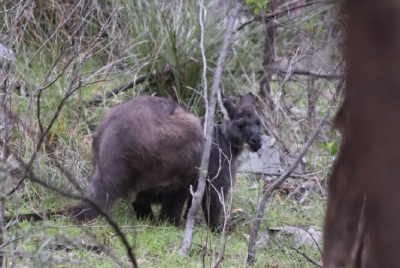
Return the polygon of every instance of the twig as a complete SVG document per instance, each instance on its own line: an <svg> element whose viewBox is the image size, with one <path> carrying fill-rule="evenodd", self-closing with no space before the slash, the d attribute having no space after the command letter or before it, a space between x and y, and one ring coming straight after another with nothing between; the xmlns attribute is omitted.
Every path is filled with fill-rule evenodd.
<svg viewBox="0 0 400 268"><path fill-rule="evenodd" d="M80 195L74 195L62 190L47 183L36 176L33 172L29 172L30 180L39 184L62 195L63 196L82 200L87 202L96 210L97 210L100 215L103 216L112 227L117 234L124 246L127 252L128 257L132 263L133 267L138 267L132 248L129 243L126 237L115 221L101 208L94 202L90 199Z"/></svg>
<svg viewBox="0 0 400 268"><path fill-rule="evenodd" d="M90 199L84 196L80 195L72 194L59 188L52 185L39 178L33 171L29 171L31 167L20 158L16 156L16 160L23 166L26 172L26 177L31 181L39 184L46 188L47 188L65 197L73 199L77 199L85 201L89 203L94 209L98 211L99 214L105 218L115 231L121 240L127 252L129 259L131 260L134 267L138 267L137 266L136 260L134 256L133 251L127 240L127 239L122 231L119 227L117 223L109 216L107 212L106 212L94 202ZM37 215L40 217L42 215ZM32 215L34 214L29 214Z"/></svg>
<svg viewBox="0 0 400 268"><path fill-rule="evenodd" d="M39 93L37 100L37 117L40 131L39 140L35 150L28 165L32 165L36 157L36 154L44 142L45 148L48 149L46 138L47 133L48 133L57 119L68 98L76 91L85 86L78 79L78 64L80 64L87 58L87 54L91 51L106 30L106 26L104 24L102 28L88 47L80 48L77 41L75 44L73 57L67 62L59 73L49 81L49 78L52 70L56 68L57 63L61 61L62 52L57 58L47 75L43 86L37 89ZM56 82L67 70L72 64L72 74L69 83L67 92L61 101L57 109L46 130L43 130L40 113L40 95L43 90L48 88ZM12 195L24 182L26 175L25 173L21 175L19 180L11 191L6 194L6 196ZM66 175L70 182L72 182L77 189L80 190L78 186L66 170L62 169L62 165L55 159L56 166ZM16 118L21 122L11 109L5 106L5 108L12 118ZM26 130L29 130L25 123L23 125ZM30 131L31 133L35 133L35 131ZM91 82L94 83L101 81Z"/></svg>
<svg viewBox="0 0 400 268"><path fill-rule="evenodd" d="M76 57L75 56L70 58L59 73L50 81L48 81L51 71L55 70L57 64L62 58L63 52L61 52L53 64L49 71L47 76L46 76L44 85L41 88L37 89L37 101L36 99L37 110L36 114L38 122L40 133L41 134L43 134L44 130L43 129L43 125L41 119L41 97L44 90L47 89L58 81L61 77L72 64L74 60Z"/></svg>
<svg viewBox="0 0 400 268"><path fill-rule="evenodd" d="M24 131L34 136L38 136L36 130L32 128L22 119L6 105L4 108L5 112L7 112L10 117L14 122L18 122L18 125L22 127ZM81 193L83 193L81 188L74 178L75 176L76 175L70 173L58 159L54 158L51 159L56 168L60 170L61 174L64 174L67 179L75 188L75 189ZM44 141L44 146L47 153L50 154L53 149L52 146L46 138ZM14 187L16 188L11 191L10 191L5 195L9 196L15 192L19 187ZM11 155L15 158L16 155L11 152L10 151L10 155ZM4 146L3 145L0 140L0 146ZM22 181L20 184L24 183Z"/></svg>
<svg viewBox="0 0 400 268"><path fill-rule="evenodd" d="M316 78L333 79L340 79L344 76L341 74L329 74L317 73L312 71L296 69L292 70L277 69L276 72L281 74L288 75L288 77L292 75L300 75L311 76Z"/></svg>
<svg viewBox="0 0 400 268"><path fill-rule="evenodd" d="M22 1L22 0L21 1L10 8L8 9L6 9L2 11L0 11L0 14L5 13L6 13L15 9L19 6L21 5Z"/></svg>
<svg viewBox="0 0 400 268"><path fill-rule="evenodd" d="M209 108L208 97L208 93L207 72L207 61L205 53L204 42L205 29L204 24L204 8L205 10L204 4L204 0L200 0L200 7L199 22L201 31L200 42L200 48L203 68L202 73L201 81L203 89L203 94L205 110L204 134L205 136L206 134Z"/></svg>
<svg viewBox="0 0 400 268"><path fill-rule="evenodd" d="M201 83L203 88L203 95L205 111L205 116L204 114L205 120L203 130L204 136L208 135L207 134L207 128L208 124L207 124L209 116L209 109L208 92L207 69L207 60L205 52L204 42L205 30L204 24L205 14L205 9L204 0L201 0L199 4L199 13L200 34L201 32L200 39L200 48L203 68L202 69ZM207 247L210 240L210 231L208 228L206 235L205 242L202 251L201 258L203 267L206 267L205 260L207 253ZM209 207L210 198L207 202L207 207ZM190 215L186 218L189 219ZM191 195L189 198L193 198ZM207 194L206 192L202 195Z"/></svg>
<svg viewBox="0 0 400 268"><path fill-rule="evenodd" d="M77 244L67 243L58 243L53 245L55 251L56 250L62 250L67 251L76 250L80 250L91 251L98 254L101 254L105 252L105 247L104 245L90 244L81 243Z"/></svg>
<svg viewBox="0 0 400 268"><path fill-rule="evenodd" d="M268 14L260 16L261 15L255 15L251 12L255 17L245 22L236 29L236 31L240 31L241 30L248 25L256 21L267 20L271 20L276 19L282 17L291 12L295 11L299 9L306 8L315 4L320 4L318 3L324 4L328 4L334 1L327 1L321 0L323 1L318 1L310 2L305 4L295 5L289 8L287 7L275 12L268 13Z"/></svg>
<svg viewBox="0 0 400 268"><path fill-rule="evenodd" d="M93 97L89 100L86 102L90 105L96 105L101 103L105 100L122 92L126 91L131 88L146 81L148 77L147 75L143 75L134 80L130 82L117 87L111 90L106 92L104 96L102 95L98 95Z"/></svg>
<svg viewBox="0 0 400 268"><path fill-rule="evenodd" d="M232 227L233 222L230 221L232 211L233 197L232 193L229 196L231 201L226 206L225 198L224 189L219 190L215 186L210 183L215 192L219 192L219 199L222 204L224 218L223 227L221 233L220 243L220 247L217 258L215 262L211 268L216 268L220 266L220 265L224 259L225 255L224 255L226 248L226 244L228 229L230 227ZM232 151L227 154L226 155L220 147L220 155L219 159L220 159L218 174L222 168L221 160L223 156L225 159L229 166L230 187L233 188L234 178L236 174L232 174ZM213 181L213 179L218 177L217 173L216 176L209 181ZM231 157L228 157L229 154ZM207 205L210 206L210 204Z"/></svg>
<svg viewBox="0 0 400 268"><path fill-rule="evenodd" d="M220 56L219 56L213 82L211 89L211 93L209 103L209 109L207 117L206 136L200 170L198 185L197 189L193 196L193 200L192 205L189 211L184 233L183 239L179 253L182 255L186 255L191 247L193 232L195 221L204 193L207 174L207 169L209 161L213 131L215 107L217 102L217 96L224 66L224 63L227 55L231 37L233 32L234 24L241 8L241 5L237 2L230 16L226 33L225 34Z"/></svg>
<svg viewBox="0 0 400 268"><path fill-rule="evenodd" d="M267 181L271 181L266 179L268 177L278 177L282 176L282 173L273 173L257 171L251 171L250 173L248 172L239 171L236 173L245 175L248 174L254 175L261 176L261 179L263 179ZM311 180L310 176L314 176L320 173L321 172L303 173L294 173L294 172L287 177L291 178L305 180Z"/></svg>
<svg viewBox="0 0 400 268"><path fill-rule="evenodd" d="M344 79L342 79L337 86L335 93L331 100L327 110L324 116L319 123L301 152L286 172L282 174L280 178L269 186L265 191L260 202L258 209L251 223L249 243L248 247L247 264L250 265L254 264L255 259L256 247L255 247L257 239L262 216L263 216L267 201L268 201L273 191L279 187L290 175L295 169L307 152L309 148L313 143L320 131L322 127L327 121L331 114L331 108L334 103L335 102L344 83Z"/></svg>
<svg viewBox="0 0 400 268"><path fill-rule="evenodd" d="M324 267L320 265L305 254L306 253L301 252L297 249L293 247L289 247L297 253L301 255L311 263L317 267L321 268Z"/></svg>
<svg viewBox="0 0 400 268"><path fill-rule="evenodd" d="M72 17L76 10L80 7L83 0L80 0L75 6L69 13L67 17L62 21L50 36L50 37L46 39L46 40L36 51L29 61L26 66L27 66L26 69L30 66L36 57L36 56L40 54L41 52L46 46L49 42L53 40L59 30L67 24ZM26 71L25 69L24 72Z"/></svg>
<svg viewBox="0 0 400 268"><path fill-rule="evenodd" d="M31 167L36 158L38 152L45 140L46 136L50 130L57 119L68 99L73 94L82 87L80 80L76 82L78 79L78 68L87 55L95 45L97 41L106 30L104 24L99 33L94 40L87 49L86 53L83 52L85 48L80 48L78 43L76 43L74 54L72 58L68 63L56 77L51 81L38 90L39 92L46 88L55 83L72 63L72 73L68 84L68 88L65 95L58 106L56 111L47 127L44 131L41 128L41 134L35 150L32 155L28 164L28 169L24 171L15 187L6 195L8 196L12 194L21 186L25 179L28 171ZM40 98L38 98L38 112L37 117L40 118ZM51 39L55 32L51 36L46 42L47 42ZM77 7L75 7L72 12L74 12ZM43 48L42 45L39 50ZM33 57L34 57L38 54L36 53ZM55 67L54 63L52 68ZM70 14L68 18L72 16ZM80 2L76 5L78 6ZM30 62L34 59L32 58Z"/></svg>
<svg viewBox="0 0 400 268"><path fill-rule="evenodd" d="M103 96L103 94L92 97L89 101L88 99L87 104L89 105L96 105L100 104L105 100L114 96L120 93L128 90L142 83L143 83L149 79L149 75L143 75L130 82L117 87L109 91L107 91ZM169 68L162 73L166 75L172 74L172 70Z"/></svg>
<svg viewBox="0 0 400 268"><path fill-rule="evenodd" d="M46 136L50 130L57 119L67 100L72 94L80 88L80 85L74 88L72 88L72 80L70 86L70 87L67 93L63 98L58 106L56 111L47 127L44 132L40 135L39 140L33 153L28 163L26 168L23 173L20 177L20 179L12 190L5 195L9 196L15 192L22 184L25 181L27 174L31 168L36 158L37 154L41 147L44 141Z"/></svg>

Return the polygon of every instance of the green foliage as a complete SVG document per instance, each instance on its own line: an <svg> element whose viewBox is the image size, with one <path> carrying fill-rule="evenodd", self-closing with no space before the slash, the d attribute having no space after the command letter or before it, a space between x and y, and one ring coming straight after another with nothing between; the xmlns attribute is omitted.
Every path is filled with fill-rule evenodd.
<svg viewBox="0 0 400 268"><path fill-rule="evenodd" d="M332 140L324 144L325 143L318 143L319 147L323 149L332 159L335 159L339 152L340 144L340 140L337 138L336 138Z"/></svg>
<svg viewBox="0 0 400 268"><path fill-rule="evenodd" d="M115 258L123 262L127 262L125 249L111 227L107 225L104 219L100 218L91 223L80 226L66 218L60 217L43 223L30 223L25 221L17 225L13 223L9 232L12 243L6 247L6 251L15 248L25 253L35 267L41 266L50 267L85 267L85 262L97 267L116 267ZM141 267L202 267L203 258L206 266L210 266L216 261L220 247L221 235L210 233L203 221L195 227L193 246L188 257L183 257L178 254L182 237L183 226L178 228L165 223L157 223L146 221L137 221L128 205L124 202L120 202L112 214L126 235L128 240L134 247L135 255ZM254 215L261 184L253 178L240 176L233 194L233 207L236 212L244 213L246 217L237 224L233 230L228 233L224 260L221 267L235 267L244 265L247 252L247 241L250 219ZM299 203L276 192L267 208L266 218L263 222L261 232L267 227L274 227L291 225L300 226L318 226L322 225L324 205L318 192L314 192L306 198L306 202ZM294 246L292 239L280 235L269 238L267 247L260 249L255 267L269 267L278 265L284 267L314 267L305 259L290 247ZM303 246L299 250L317 262L321 257L318 250ZM46 199L46 207L52 207L57 203L57 199ZM21 265L27 262L27 258L14 260L17 265ZM103 248L104 252L96 253L90 249L94 247ZM21 204L21 211L30 205ZM107 249L112 251L112 256L107 253ZM33 185L26 185L27 189Z"/></svg>
<svg viewBox="0 0 400 268"><path fill-rule="evenodd" d="M45 182L72 193L79 193L74 184L85 190L93 170L90 163L93 131L107 108L138 95L153 94L175 98L201 117L205 114L200 79L203 66L199 45L200 33L197 1L115 0L83 1L25 1L14 9L14 1L6 1L0 17L0 41L13 48L17 57L17 63L8 81L9 105L21 120L15 122L9 148L27 163L35 153L39 134L39 121L45 129L54 117L58 116L46 138L46 145L39 148L32 169ZM103 218L81 226L70 220L60 217L43 223L13 222L3 237L6 244L6 262L15 266L52 267L115 267L118 260L128 264L125 250L112 229ZM220 248L220 235L210 234L203 223L196 227L193 246L189 258L177 255L182 237L182 227L176 228L166 224L135 220L128 206L121 202L112 214L126 234L142 267L202 267L203 256L207 267L215 262ZM235 96L250 91L257 94L259 86L259 72L263 59L264 33L262 24L255 21L244 29L236 31L224 70L221 88L229 95ZM304 85L309 85L307 79L273 75L271 83L273 95L282 96L276 109L271 116L260 97L260 113L271 122L265 132L275 133L280 143L290 150L292 144L302 145L309 132L304 119L282 111L294 107L305 110L308 104ZM222 267L244 266L247 250L247 234L261 194L264 188L263 183L251 178L240 178L234 189L233 199L235 212L247 215L228 236L225 255ZM314 226L321 228L325 201L320 192L312 192L304 204L277 191L268 206L261 228L289 225ZM75 202L29 180L20 189L6 200L6 215L63 208ZM279 60L284 60L298 50L298 36L314 35L307 46L318 49L327 31L319 10L310 16L302 16L296 22L295 32L293 26L278 28L275 51ZM304 258L291 249L293 243L288 239L273 237L266 248L259 251L255 267L312 267ZM205 31L205 50L207 59L207 83L211 83L226 24L226 17L213 15L217 7L209 3ZM337 154L339 141L327 131L322 136L321 146L313 146L303 171L319 174L316 180L324 180L332 159ZM139 77L145 77L144 81L125 92L115 95L98 106L89 106L86 101L99 94L104 94ZM334 83L317 81L312 85L321 89L321 96L316 104L319 109L317 117L325 111L328 104L327 97L334 89ZM246 0L255 14L262 15L269 11L268 0ZM98 254L82 246L82 241L86 244L106 245L111 251ZM306 254L316 260L320 260L320 253L314 249L302 248ZM58 112L58 107L71 88L83 85L66 99L64 107ZM17 181L7 173L5 189L11 189ZM71 174L70 178L56 165L55 159ZM60 251L59 244L73 246ZM85 4L76 7L76 2Z"/></svg>
<svg viewBox="0 0 400 268"><path fill-rule="evenodd" d="M251 8L254 14L259 15L263 14L263 13L268 11L268 5L269 1L265 0L246 0L246 4L248 4Z"/></svg>
<svg viewBox="0 0 400 268"><path fill-rule="evenodd" d="M320 144L322 145L320 146L328 152L330 152L330 156L333 157L335 157L337 155L339 147L339 145L338 141L332 141L327 144L325 145Z"/></svg>

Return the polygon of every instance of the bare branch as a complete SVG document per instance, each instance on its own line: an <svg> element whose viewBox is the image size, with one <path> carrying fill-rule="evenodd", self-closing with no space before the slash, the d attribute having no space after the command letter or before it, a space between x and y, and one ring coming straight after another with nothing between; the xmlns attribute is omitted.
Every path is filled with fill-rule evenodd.
<svg viewBox="0 0 400 268"><path fill-rule="evenodd" d="M21 5L21 4L23 0L21 0L21 1L10 8L8 9L6 9L2 11L0 11L0 14L5 13L6 13L15 9L20 5Z"/></svg>
<svg viewBox="0 0 400 268"><path fill-rule="evenodd" d="M86 102L90 105L97 105L101 103L107 99L112 97L120 93L128 90L140 84L145 82L149 77L149 75L143 75L130 82L117 87L111 90L106 92L105 95L98 95L93 97L88 101ZM172 69L166 69L163 74L167 75L172 73Z"/></svg>
<svg viewBox="0 0 400 268"><path fill-rule="evenodd" d="M319 268L320 268L324 267L318 264L318 263L313 260L308 256L304 253L299 251L299 250L293 247L290 248L295 251L295 252L299 254L309 261L310 263Z"/></svg>
<svg viewBox="0 0 400 268"><path fill-rule="evenodd" d="M217 102L217 97L222 75L224 64L226 58L236 19L242 6L237 2L229 18L227 30L225 34L220 56L219 56L213 82L211 89L211 93L209 101L209 108L207 116L206 137L204 149L201 163L199 180L197 189L193 196L193 201L188 216L184 232L184 235L180 250L180 255L186 255L191 247L194 224L204 193L207 174L207 169L209 161L213 131L215 107Z"/></svg>
<svg viewBox="0 0 400 268"><path fill-rule="evenodd" d="M307 152L309 148L313 143L320 131L322 127L327 121L331 115L331 108L334 102L335 102L344 83L344 78L338 84L335 93L330 102L330 104L324 116L319 123L310 137L308 141L298 156L291 165L286 172L282 174L280 178L270 185L265 191L263 195L259 205L256 213L251 223L249 243L248 248L247 263L250 265L254 264L256 251L256 247L255 247L261 222L262 217L267 203L273 191L279 187L290 175L295 169Z"/></svg>
<svg viewBox="0 0 400 268"><path fill-rule="evenodd" d="M261 15L256 16L251 12L254 16L255 17L245 22L236 29L236 31L240 31L241 30L248 25L249 25L256 21L267 20L271 20L279 18L291 13L297 10L309 7L310 6L317 4L331 4L335 1L333 0L327 0L329 1L324 0L320 1L321 0L317 0L312 2L308 2L305 4L298 5L296 4L289 7L287 4L281 5L284 6L281 10L273 11L270 13L263 15L259 16Z"/></svg>
<svg viewBox="0 0 400 268"><path fill-rule="evenodd" d="M65 19L63 22L58 25L58 26L51 35L39 48L32 57L28 63L27 66L30 66L35 58L45 47L55 36L59 30L67 24L67 23L72 17L75 12L83 1L84 0L80 0L71 11L69 15Z"/></svg>
<svg viewBox="0 0 400 268"><path fill-rule="evenodd" d="M227 230L232 209L233 198L231 193L230 198L230 200L227 211L225 208L225 200L223 190L222 188L220 194L219 192L219 197L223 206L224 211L223 216L224 214L224 221L222 231L221 233L220 246L217 259L213 265L213 268L215 268L219 267L223 260L226 247ZM227 161L230 167L232 164L232 159L230 158L220 150L220 152ZM230 178L231 188L233 187L233 183L235 174L231 173L232 169L231 168L229 169L230 173ZM210 184L214 189L218 192L214 185ZM219 166L221 167L221 163Z"/></svg>
<svg viewBox="0 0 400 268"><path fill-rule="evenodd" d="M24 167L25 171L25 177L31 181L39 184L65 197L73 199L77 199L85 201L89 203L92 207L98 211L101 216L103 216L112 227L115 231L121 240L125 247L129 258L132 261L133 267L138 267L131 247L124 234L115 221L109 216L107 212L106 212L94 202L90 199L84 196L80 195L72 194L48 183L43 180L39 177L31 170L31 166L27 163L26 163L16 155L14 154L15 159ZM32 216L38 216L35 218L44 218L44 216L34 213L32 214L26 214ZM50 211L49 216L61 213L57 212L51 213ZM29 216L24 217L23 215L20 215L24 218L29 218ZM4 145L2 141L0 141L0 145Z"/></svg>
<svg viewBox="0 0 400 268"><path fill-rule="evenodd" d="M200 8L199 21L201 32L200 43L200 47L203 67L201 81L203 89L203 95L205 108L205 114L204 131L204 135L206 135L207 127L207 123L209 110L208 95L207 73L207 61L205 53L204 42L205 29L204 24L204 5L204 0L200 0Z"/></svg>
<svg viewBox="0 0 400 268"><path fill-rule="evenodd" d="M292 75L300 75L311 76L316 78L331 79L340 79L344 76L341 74L326 74L314 72L313 71L303 70L298 69L290 70L277 69L276 71L277 73L286 75L290 77Z"/></svg>

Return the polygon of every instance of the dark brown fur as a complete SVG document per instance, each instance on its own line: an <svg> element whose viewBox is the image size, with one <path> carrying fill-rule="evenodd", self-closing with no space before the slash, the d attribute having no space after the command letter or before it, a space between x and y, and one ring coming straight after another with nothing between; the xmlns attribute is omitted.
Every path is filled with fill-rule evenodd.
<svg viewBox="0 0 400 268"><path fill-rule="evenodd" d="M202 205L206 220L213 230L217 230L221 224L221 218L223 210L223 205L220 197L225 199L234 183L237 167L237 160L246 145L254 152L261 148L262 142L260 127L260 120L255 111L256 98L250 93L241 97L237 106L233 105L229 99L224 99L223 103L229 118L216 126L215 125L208 171L209 174L206 186L206 191L203 200ZM190 208L191 198L187 207Z"/></svg>
<svg viewBox="0 0 400 268"><path fill-rule="evenodd" d="M98 207L105 211L109 210L118 198L124 198L132 201L133 208L138 218L154 218L151 205L156 203L161 204L160 218L176 225L180 223L184 203L188 199L190 208L189 185L196 185L198 169L200 165L204 139L200 120L178 104L171 100L157 97L139 97L109 109L101 121L93 138L93 160L94 172L85 197L96 203ZM252 151L257 151L261 146L260 120L255 112L255 98L251 93L241 97L237 107L225 98L224 103L229 119L215 127L209 165L209 178L203 204L203 208L208 223L214 230L219 227L223 206L218 195L225 197L233 184L237 165L237 159L247 143ZM45 215L65 214L72 216L79 220L92 220L100 214L89 202L83 200L76 205L58 212L49 212ZM36 220L44 219L40 214L25 214L20 217Z"/></svg>
<svg viewBox="0 0 400 268"><path fill-rule="evenodd" d="M94 173L86 195L104 210L110 209L117 199L122 198L130 200L141 199L143 203L146 199L140 196L142 192L162 193L162 205L160 217L179 225L184 203L188 196L189 185L195 183L199 164L203 148L203 132L200 120L172 100L156 97L139 97L109 109L101 121L93 139L93 155ZM69 214L74 216L79 220L87 219L91 220L98 216L98 211L85 201L81 202L67 210ZM150 199L146 204L150 206Z"/></svg>

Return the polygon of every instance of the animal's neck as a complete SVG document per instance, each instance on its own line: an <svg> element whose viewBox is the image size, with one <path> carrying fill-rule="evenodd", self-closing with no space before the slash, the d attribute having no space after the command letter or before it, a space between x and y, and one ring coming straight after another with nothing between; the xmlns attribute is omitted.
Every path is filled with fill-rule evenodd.
<svg viewBox="0 0 400 268"><path fill-rule="evenodd" d="M227 155L230 155L231 159L236 162L237 157L240 155L243 150L243 144L234 144L230 139L229 131L227 129L228 127L226 122L225 122L218 124L215 129L215 133L213 141L214 142L218 143L220 145L220 148L227 148L228 150L227 152L223 152ZM225 146L221 146L222 144Z"/></svg>

